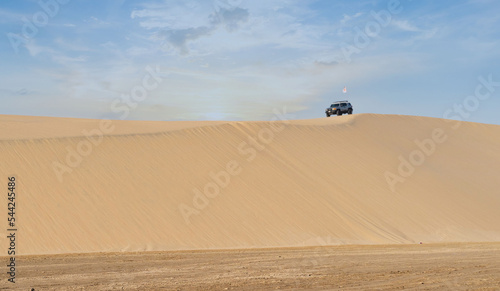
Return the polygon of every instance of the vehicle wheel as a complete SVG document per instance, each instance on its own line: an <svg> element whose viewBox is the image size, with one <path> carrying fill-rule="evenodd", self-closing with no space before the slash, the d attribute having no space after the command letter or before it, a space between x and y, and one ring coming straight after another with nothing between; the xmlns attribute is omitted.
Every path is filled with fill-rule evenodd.
<svg viewBox="0 0 500 291"><path fill-rule="evenodd" d="M330 114L328 113L326 113L326 117L330 117Z"/></svg>
<svg viewBox="0 0 500 291"><path fill-rule="evenodd" d="M349 109L348 112L349 115L353 113L353 110L351 109Z"/></svg>
<svg viewBox="0 0 500 291"><path fill-rule="evenodd" d="M340 116L342 115L342 112L339 110L337 110L337 115Z"/></svg>

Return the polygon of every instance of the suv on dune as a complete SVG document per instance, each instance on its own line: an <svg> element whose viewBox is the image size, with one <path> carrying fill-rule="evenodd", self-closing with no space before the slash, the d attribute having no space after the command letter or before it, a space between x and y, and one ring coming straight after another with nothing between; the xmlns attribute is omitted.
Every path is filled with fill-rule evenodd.
<svg viewBox="0 0 500 291"><path fill-rule="evenodd" d="M325 112L327 117L331 117L330 116L335 114L339 116L346 113L348 114L352 114L353 112L353 108L351 104L346 100L342 101L337 101L333 103L330 107L326 108Z"/></svg>

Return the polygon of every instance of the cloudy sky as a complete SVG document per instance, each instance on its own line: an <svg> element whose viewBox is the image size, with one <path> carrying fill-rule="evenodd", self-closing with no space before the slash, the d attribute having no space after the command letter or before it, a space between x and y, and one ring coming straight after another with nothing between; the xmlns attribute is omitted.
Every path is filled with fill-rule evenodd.
<svg viewBox="0 0 500 291"><path fill-rule="evenodd" d="M500 124L500 86L491 85L491 80L500 82L500 0L449 0L441 1L381 0L352 1L320 0L159 0L135 1L130 0L102 1L78 0L4 0L0 5L0 60L0 114L7 114L147 120L270 120L274 110L285 107L297 118L324 117L324 110L332 101L349 98L357 113L386 113L455 118L461 116L451 112L464 105L463 120ZM490 94L490 98L479 100L475 95L479 85L481 94ZM129 108L127 115L116 109L125 105ZM345 85L348 93L341 93Z"/></svg>

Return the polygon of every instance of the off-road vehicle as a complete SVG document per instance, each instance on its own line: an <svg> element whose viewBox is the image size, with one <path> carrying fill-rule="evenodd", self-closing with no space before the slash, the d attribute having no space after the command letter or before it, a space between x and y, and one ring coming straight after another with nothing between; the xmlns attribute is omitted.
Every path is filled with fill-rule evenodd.
<svg viewBox="0 0 500 291"><path fill-rule="evenodd" d="M332 103L330 107L326 108L325 112L327 117L331 117L330 116L335 114L339 116L346 113L348 114L352 114L353 112L353 108L351 104L346 100L342 101L337 101L333 103Z"/></svg>

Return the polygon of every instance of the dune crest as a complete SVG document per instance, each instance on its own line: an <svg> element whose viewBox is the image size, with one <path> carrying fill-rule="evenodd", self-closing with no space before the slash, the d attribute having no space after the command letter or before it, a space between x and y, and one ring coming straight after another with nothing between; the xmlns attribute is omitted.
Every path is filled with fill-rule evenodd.
<svg viewBox="0 0 500 291"><path fill-rule="evenodd" d="M265 122L162 122L118 121L112 123L117 128L100 136L81 134L99 128L99 121L18 116L0 116L0 176L7 188L7 177L14 175L18 182L18 247L21 254L42 254L123 251L276 247L344 244L380 244L391 243L500 241L500 126L452 121L432 118L391 115L360 114L349 116L304 120ZM1 229L2 245L7 248L6 232ZM0 207L0 217L7 218L6 207Z"/></svg>

